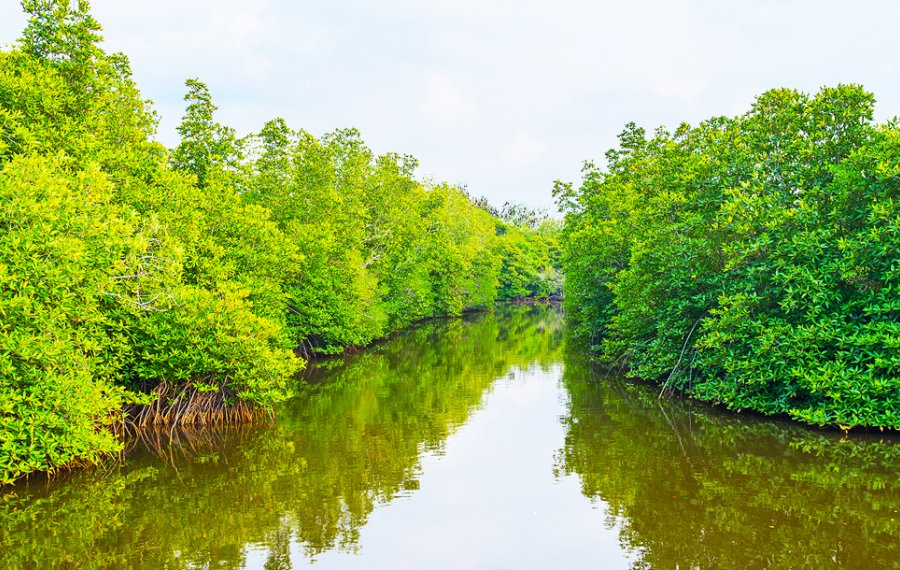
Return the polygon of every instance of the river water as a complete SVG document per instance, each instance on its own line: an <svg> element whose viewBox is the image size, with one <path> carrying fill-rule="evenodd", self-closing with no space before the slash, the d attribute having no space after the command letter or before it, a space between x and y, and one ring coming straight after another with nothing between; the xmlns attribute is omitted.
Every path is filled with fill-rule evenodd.
<svg viewBox="0 0 900 570"><path fill-rule="evenodd" d="M499 307L495 312L420 326L350 357L314 363L298 383L298 395L280 407L274 424L194 433L151 434L132 443L125 463L0 489L0 568L366 568L892 568L900 565L900 439L842 434L724 411L678 399L658 399L653 387L608 375L592 367L584 351L564 341L562 314L549 307Z"/></svg>

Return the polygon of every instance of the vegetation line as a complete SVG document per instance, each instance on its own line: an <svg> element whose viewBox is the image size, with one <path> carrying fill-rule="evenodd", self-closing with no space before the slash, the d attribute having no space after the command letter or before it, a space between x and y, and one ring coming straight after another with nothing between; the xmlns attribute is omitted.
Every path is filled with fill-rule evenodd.
<svg viewBox="0 0 900 570"><path fill-rule="evenodd" d="M418 181L414 157L393 153L374 155L354 128L315 136L275 118L245 138L215 121L215 106L208 88L198 79L187 80L187 110L178 128L182 140L174 150L155 142L156 115L135 86L126 55L106 53L87 1L27 0L21 2L30 19L18 43L0 54L0 485L32 472L98 461L123 449L117 432L128 429L245 422L266 414L286 396L305 360L296 354L338 354L350 346L363 346L426 317L453 316L511 297L560 293L556 221L512 203L498 209L450 184Z"/></svg>
<svg viewBox="0 0 900 570"><path fill-rule="evenodd" d="M733 408L783 415L815 425L900 429L900 139L897 120L879 124L873 121L874 96L857 85L840 85L811 96L784 88L763 93L747 113L737 117L714 117L696 126L682 125L673 133L660 129L651 136L632 123L621 133L619 147L606 153L606 167L586 162L581 186L558 182L554 194L566 214L562 242L566 286L565 306L575 333L592 343L603 359L624 358L632 375L662 383L661 395L674 390Z"/></svg>

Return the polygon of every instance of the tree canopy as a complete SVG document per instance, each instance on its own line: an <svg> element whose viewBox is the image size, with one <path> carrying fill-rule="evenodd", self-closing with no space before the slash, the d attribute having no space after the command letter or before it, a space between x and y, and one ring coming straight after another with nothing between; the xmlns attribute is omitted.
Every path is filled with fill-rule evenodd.
<svg viewBox="0 0 900 570"><path fill-rule="evenodd" d="M318 137L274 119L246 138L216 121L211 91L198 79L187 80L187 110L178 129L182 142L170 151L154 140L157 116L134 84L127 56L104 52L100 30L86 1L25 0L22 4L30 19L18 44L0 54L0 440L0 483L30 472L95 461L122 448L113 431L125 425L182 424L245 420L264 412L286 397L304 361L295 353L334 353L378 339L417 320L489 307L500 297L535 288L501 289L503 270L525 245L507 246L503 222L480 207L465 191L444 183L426 184L415 179L415 158L393 153L375 156L355 129L338 130ZM541 253L524 262L546 264L548 257ZM540 272L526 268L527 280Z"/></svg>
<svg viewBox="0 0 900 570"><path fill-rule="evenodd" d="M897 296L900 213L897 208L900 186L900 131L894 121L879 125L872 120L874 97L857 85L838 85L812 96L784 88L763 93L747 113L734 118L716 117L695 126L681 125L673 134L661 129L650 136L632 123L621 133L619 147L608 152L606 169L587 162L581 187L559 183L555 193L567 216L562 239L568 310L578 334L587 339L610 361L626 363L635 376L659 381L665 390L674 389L734 408L788 415L816 425L900 427L897 393L900 388L900 301Z"/></svg>

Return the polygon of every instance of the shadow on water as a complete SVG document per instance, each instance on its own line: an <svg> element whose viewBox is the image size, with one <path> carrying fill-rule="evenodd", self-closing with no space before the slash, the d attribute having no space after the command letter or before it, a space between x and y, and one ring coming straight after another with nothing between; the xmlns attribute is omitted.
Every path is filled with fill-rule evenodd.
<svg viewBox="0 0 900 570"><path fill-rule="evenodd" d="M569 413L563 420L567 436L557 458L558 472L580 476L583 495L606 504L610 524L620 528L620 544L637 555L636 568L888 568L900 565L900 439L866 434L845 438L839 433L802 427L790 422L729 413L682 399L657 399L658 388L627 380L607 377L592 367L581 351L568 349L563 381L570 396Z"/></svg>
<svg viewBox="0 0 900 570"><path fill-rule="evenodd" d="M356 550L359 533L376 505L416 491L423 452L440 453L447 436L476 410L494 381L516 366L549 365L561 361L562 319L560 312L539 307L499 307L496 312L424 325L350 357L313 363L301 383L300 395L279 408L274 426L252 426L196 433L151 434L133 444L127 462L107 469L76 473L48 481L37 478L26 484L0 491L0 568L189 568L196 567L239 568L247 564L247 549L266 549L265 569L291 568L291 544L299 544L309 559L331 549Z"/></svg>

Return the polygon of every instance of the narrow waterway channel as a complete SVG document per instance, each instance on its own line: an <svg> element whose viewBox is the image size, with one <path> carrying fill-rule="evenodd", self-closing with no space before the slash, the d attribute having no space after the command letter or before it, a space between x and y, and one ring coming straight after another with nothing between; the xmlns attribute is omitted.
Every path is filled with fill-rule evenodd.
<svg viewBox="0 0 900 570"><path fill-rule="evenodd" d="M0 491L0 568L407 568L888 568L900 565L900 440L841 434L727 412L682 400L658 400L653 387L607 376L591 366L583 350L565 344L562 314L546 307L501 307L493 313L423 325L350 357L315 362L299 384L297 396L279 408L275 424L199 433L160 433L132 443L126 462L108 468L31 481Z"/></svg>

